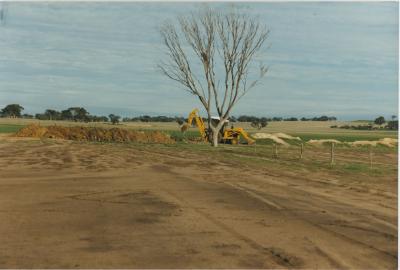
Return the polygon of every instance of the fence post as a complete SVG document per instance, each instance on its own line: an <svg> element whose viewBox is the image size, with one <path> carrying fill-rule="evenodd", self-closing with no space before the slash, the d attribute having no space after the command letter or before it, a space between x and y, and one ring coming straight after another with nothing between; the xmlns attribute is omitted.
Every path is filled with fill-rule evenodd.
<svg viewBox="0 0 400 270"><path fill-rule="evenodd" d="M272 153L273 151L272 155L273 153L273 158L277 158L278 157L278 153L277 144L275 143L273 143L272 148Z"/></svg>
<svg viewBox="0 0 400 270"><path fill-rule="evenodd" d="M305 144L301 143L300 152L300 161L302 159L304 150L304 145Z"/></svg>
<svg viewBox="0 0 400 270"><path fill-rule="evenodd" d="M335 143L333 141L331 144L331 151L330 160L330 164L333 165L334 163L334 147Z"/></svg>
<svg viewBox="0 0 400 270"><path fill-rule="evenodd" d="M272 146L272 157L275 158L275 143L273 143Z"/></svg>

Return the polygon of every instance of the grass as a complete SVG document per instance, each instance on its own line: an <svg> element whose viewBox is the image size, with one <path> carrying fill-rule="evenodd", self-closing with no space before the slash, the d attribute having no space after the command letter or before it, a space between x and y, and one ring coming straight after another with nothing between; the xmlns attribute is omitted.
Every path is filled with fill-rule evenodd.
<svg viewBox="0 0 400 270"><path fill-rule="evenodd" d="M337 134L333 133L329 134L323 133L308 134L300 133L295 133L289 134L295 137L300 137L304 143L312 139L314 140L327 139L334 139L343 142L352 142L361 140L365 140L372 141L379 140L386 137L395 138L397 137L397 132L394 132L386 134L369 134L361 133L341 134ZM181 141L199 139L201 134L195 130L190 130L184 133L176 130L164 130L164 132L168 134L177 141ZM257 139L257 145L272 145L276 142L270 139ZM284 140L291 145L299 145L302 141L294 140ZM241 143L247 143L242 138Z"/></svg>
<svg viewBox="0 0 400 270"><path fill-rule="evenodd" d="M18 131L22 128L24 127L24 125L8 124L0 124L0 133L14 133Z"/></svg>
<svg viewBox="0 0 400 270"><path fill-rule="evenodd" d="M329 128L332 125L342 125L346 124L351 125L355 123L351 122L339 122L301 121L283 121L281 122L270 122L266 128L259 130L251 126L250 123L231 123L236 127L242 127L249 133L263 132L270 133L281 132L289 134L293 136L299 136L306 139L309 138L315 139L328 137L347 138L355 140L357 138L369 138L397 137L397 132L384 130L365 131L353 130L341 130ZM92 126L109 128L114 127L133 129L159 130L174 134L179 137L179 125L174 122L167 123L159 122L151 122L147 123L139 122L124 122L117 125L112 125L109 123L84 123L69 121L57 121L30 119L0 118L0 125L4 124L9 125L26 125L36 123L45 126L51 125L76 126ZM187 132L188 137L191 134L198 134L198 130L195 128L190 128Z"/></svg>
<svg viewBox="0 0 400 270"><path fill-rule="evenodd" d="M334 139L343 142L352 142L360 140L364 140L373 141L381 139L385 137L397 137L397 131L392 133L379 134L373 133L358 133L338 134L334 133L326 134L322 134L314 133L316 134L311 134L295 133L291 135L299 137L304 141L307 141L312 139L316 140L323 139Z"/></svg>
<svg viewBox="0 0 400 270"><path fill-rule="evenodd" d="M291 140L286 141L291 145L287 148L279 146L279 159L274 159L273 154L273 141L269 139L258 139L255 145L221 145L217 148L210 147L208 143L193 143L188 141L200 141L200 132L195 128L191 128L183 134L176 123L124 123L116 127L138 130L159 130L168 134L178 142L174 145L138 145L134 147L159 147L172 151L184 151L210 155L210 158L216 157L228 162L248 166L266 166L291 171L303 169L310 171L326 171L336 174L352 175L389 173L391 175L397 172L397 166L392 159L397 156L397 148L391 148L380 145L372 148L374 161L376 163L371 170L368 159L370 146L352 147L345 145L336 145L335 152L337 163L333 167L329 163L330 145L314 146L306 144L305 149L304 159L298 160L301 141ZM391 131L339 131L328 128L331 123L309 122L280 122L272 124L267 128L260 130L253 129L246 123L236 123L237 127L241 126L250 133L259 132L273 133L278 132L283 132L307 141L313 139L334 139L345 142L350 142L358 140L378 140L385 137L396 138L398 133ZM52 124L71 126L91 126L114 127L110 124L100 123L89 124L63 121L45 121L18 119L0 119L0 133L14 133L24 126L31 123L38 123L44 126Z"/></svg>
<svg viewBox="0 0 400 270"><path fill-rule="evenodd" d="M349 163L342 166L344 170L350 171L353 172L360 172L365 171L371 168L366 164L354 163Z"/></svg>
<svg viewBox="0 0 400 270"><path fill-rule="evenodd" d="M335 154L335 165L330 165L330 148L323 146L306 146L303 159L299 160L299 147L292 145L286 148L282 147L279 148L279 157L275 159L272 145L265 144L261 145L240 145L236 146L228 145L221 145L216 149L205 143L191 143L179 142L174 145L166 145L161 148L167 149L173 152L177 151L181 151L207 155L212 159L218 159L236 166L242 166L258 168L267 167L272 170L285 171L296 173L300 171L307 171L315 173L324 172L333 176L358 177L362 175L371 176L397 176L397 163L394 162L395 156L388 160L387 154L396 154L397 149L385 147L378 147L373 149L373 167L370 169L369 156L369 149L349 147L337 148ZM153 147L161 147L159 146L150 146Z"/></svg>
<svg viewBox="0 0 400 270"><path fill-rule="evenodd" d="M184 133L180 132L182 131L172 130L165 130L164 132L170 135L171 137L172 138L179 142L181 142L187 140L193 140L201 138L199 137L201 136L199 131L191 130Z"/></svg>
<svg viewBox="0 0 400 270"><path fill-rule="evenodd" d="M271 140L258 140L256 145L221 145L217 148L212 147L207 143L198 142L198 143L189 142L187 138L200 138L199 132L195 130L190 130L183 134L179 131L173 130L162 130L177 140L177 143L173 145L129 143L125 144L117 143L108 143L90 142L94 144L115 144L116 147L130 147L155 150L165 152L172 155L181 153L188 154L197 154L206 156L213 160L219 160L235 166L241 166L249 168L259 169L268 168L269 171L279 174L286 173L295 175L300 174L306 177L308 173L325 174L332 178L349 179L357 179L365 176L370 178L375 176L380 179L395 178L397 175L397 148L392 148L381 146L373 148L373 167L370 169L369 156L369 147L353 147L338 145L335 148L335 164L331 165L329 161L330 151L330 146L319 146L305 145L303 159L299 160L300 148L296 141L288 147L279 146L279 153L278 158L275 158ZM15 132L23 126L21 125L8 125L0 124L0 132ZM321 138L321 134L316 134L306 139L317 138ZM368 139L376 139L372 134ZM84 144L89 142L75 142ZM333 137L337 139L340 137Z"/></svg>

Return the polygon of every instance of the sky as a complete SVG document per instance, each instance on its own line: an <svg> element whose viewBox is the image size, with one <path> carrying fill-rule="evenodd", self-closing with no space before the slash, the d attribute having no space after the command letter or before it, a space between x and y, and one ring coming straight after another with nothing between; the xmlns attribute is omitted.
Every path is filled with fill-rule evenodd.
<svg viewBox="0 0 400 270"><path fill-rule="evenodd" d="M98 115L118 114L123 116L152 115L186 116L193 108L201 106L197 98L184 91L180 85L164 76L156 66L166 57L159 32L160 25L167 20L176 21L177 17L202 8L205 4L200 3L154 2L69 2L57 3L35 2L0 2L0 107L13 103L20 103L27 113L39 113L49 108L60 110L75 106L85 107L90 113ZM261 3L234 3L238 12L255 16L271 31L266 43L255 59L255 64L263 63L269 67L269 72L260 85L250 91L233 109L232 115L281 116L310 117L324 115L335 116L342 120L371 119L381 115L388 117L398 112L398 2L265 2ZM209 7L222 11L232 7L231 3L207 3Z"/></svg>

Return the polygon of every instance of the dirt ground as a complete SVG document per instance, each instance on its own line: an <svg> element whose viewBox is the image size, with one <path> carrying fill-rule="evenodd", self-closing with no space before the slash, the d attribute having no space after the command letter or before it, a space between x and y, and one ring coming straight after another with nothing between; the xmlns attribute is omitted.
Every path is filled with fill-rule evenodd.
<svg viewBox="0 0 400 270"><path fill-rule="evenodd" d="M230 161L210 152L193 152L178 148L137 145L84 143L70 141L11 138L3 136L0 141L0 268L284 268L397 269L397 180L395 176L378 178L361 176L347 181L343 176L305 169L295 174L291 171L277 170L270 166L250 166L239 161Z"/></svg>

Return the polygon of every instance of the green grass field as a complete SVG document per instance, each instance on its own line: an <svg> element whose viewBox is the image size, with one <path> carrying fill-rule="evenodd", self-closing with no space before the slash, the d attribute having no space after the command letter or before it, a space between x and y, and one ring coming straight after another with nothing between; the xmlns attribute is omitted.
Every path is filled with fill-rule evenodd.
<svg viewBox="0 0 400 270"><path fill-rule="evenodd" d="M21 129L21 128L25 126L23 125L6 124L0 124L0 133L14 133Z"/></svg>
<svg viewBox="0 0 400 270"><path fill-rule="evenodd" d="M341 141L350 142L360 140L378 140L386 137L391 138L397 138L399 132L395 131L377 130L372 131L356 130L349 130L333 129L329 127L333 125L351 124L351 122L323 122L311 121L303 122L299 121L293 122L270 122L268 126L260 130L251 127L250 123L231 123L236 127L243 127L249 134L253 134L259 132L271 133L282 132L293 136L300 137L303 141L307 141L311 139L335 139ZM117 125L113 125L109 123L80 123L69 121L44 121L33 119L18 119L0 118L0 133L13 133L17 131L22 127L34 123L44 126L52 125L75 126L87 126L108 128L115 127L139 130L160 130L169 134L178 141L183 141L186 139L191 139L201 136L196 128L190 128L184 135L180 132L178 123L147 123L137 122L121 123ZM270 144L269 140L258 140L258 144Z"/></svg>
<svg viewBox="0 0 400 270"><path fill-rule="evenodd" d="M255 145L225 145L221 144L218 148L214 148L204 143L187 143L181 142L173 145L140 145L134 144L133 147L154 148L161 149L165 148L178 153L185 151L195 153L202 155L206 155L215 160L222 160L235 166L244 166L257 168L266 166L272 170L283 171L298 173L302 171L319 172L325 172L332 175L341 175L346 177L377 176L383 176L387 177L397 175L397 149L381 146L373 148L373 165L370 164L369 153L370 149L367 147L337 147L335 151L335 159L334 166L330 164L330 146L314 146L306 145L304 151L302 159L299 158L300 154L300 147L292 144L288 147L279 146L278 156L274 156L274 148L272 144L259 144L259 142Z"/></svg>
<svg viewBox="0 0 400 270"><path fill-rule="evenodd" d="M393 175L397 173L397 148L391 148L384 146L373 147L373 167L370 166L369 154L371 150L369 146L351 147L345 144L336 146L335 161L335 166L330 166L330 145L317 146L305 144L305 150L303 159L299 161L300 141L292 140L286 141L291 145L287 147L279 146L279 158L274 157L274 141L267 139L258 139L255 145L221 145L217 148L212 148L206 143L192 143L199 140L200 134L196 128L191 128L185 134L181 133L177 123L122 123L118 125L112 125L108 123L81 123L61 121L44 121L21 119L0 119L0 133L12 134L28 124L36 123L44 126L51 125L78 126L91 126L107 128L115 127L139 130L160 130L171 135L178 143L174 145L165 146L159 145L143 145L134 147L171 147L176 150L185 150L213 155L231 162L235 161L246 166L271 166L285 170L294 171L301 169L314 170L326 170L332 173L342 173L349 175L367 174L372 175ZM397 132L391 131L369 131L339 130L330 128L331 123L323 122L272 122L268 127L260 130L252 128L249 123L235 123L235 127L243 127L250 135L259 132L272 133L281 132L301 138L303 142L313 139L334 139L344 142L350 142L358 140L378 140L385 137L397 138Z"/></svg>

